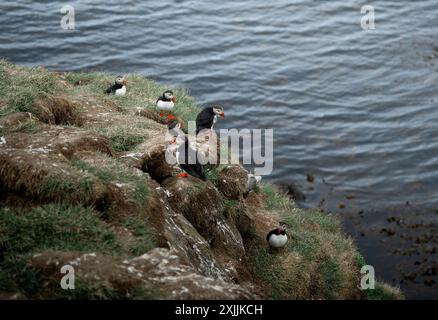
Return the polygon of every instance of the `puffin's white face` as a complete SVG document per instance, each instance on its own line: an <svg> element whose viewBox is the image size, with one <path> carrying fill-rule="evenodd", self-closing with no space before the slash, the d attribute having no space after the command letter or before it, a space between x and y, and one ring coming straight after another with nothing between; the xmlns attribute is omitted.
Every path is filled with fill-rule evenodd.
<svg viewBox="0 0 438 320"><path fill-rule="evenodd" d="M118 84L122 85L126 85L128 82L124 77L120 76L116 78L115 82Z"/></svg>
<svg viewBox="0 0 438 320"><path fill-rule="evenodd" d="M286 231L287 226L284 224L280 224L279 228L281 232L282 231Z"/></svg>
<svg viewBox="0 0 438 320"><path fill-rule="evenodd" d="M221 116L223 118L224 116L224 112L222 107L216 106L214 107L213 108L213 112L217 115Z"/></svg>
<svg viewBox="0 0 438 320"><path fill-rule="evenodd" d="M174 125L176 126L169 125L168 130L171 135L175 138L178 136L183 135L184 135L183 131L181 130L183 126L181 126L183 125L179 122ZM175 139L174 143L176 141Z"/></svg>

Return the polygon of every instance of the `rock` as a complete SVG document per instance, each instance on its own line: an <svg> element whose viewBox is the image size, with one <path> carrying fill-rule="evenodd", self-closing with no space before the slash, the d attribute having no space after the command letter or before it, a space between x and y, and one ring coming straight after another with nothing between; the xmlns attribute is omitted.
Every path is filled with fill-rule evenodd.
<svg viewBox="0 0 438 320"><path fill-rule="evenodd" d="M396 232L394 230L387 228L382 228L381 231L381 233L385 233L389 236L393 236Z"/></svg>
<svg viewBox="0 0 438 320"><path fill-rule="evenodd" d="M198 179L190 177L184 178L173 177L165 180L162 185L169 195L169 202L173 210L183 215L210 245L216 258L223 268L234 277L237 277L236 266L245 255L245 251L242 238L235 225L229 222L223 214L224 208L220 193L210 182L204 182Z"/></svg>
<svg viewBox="0 0 438 320"><path fill-rule="evenodd" d="M430 287L436 284L436 281L432 279L428 278L429 279L425 279L424 282L425 285Z"/></svg>
<svg viewBox="0 0 438 320"><path fill-rule="evenodd" d="M167 178L172 177L173 167L167 163L166 159L166 155L165 153L166 149L161 145L157 145L157 147L145 154L142 159L142 170L149 173L153 179L157 181L157 182L161 182Z"/></svg>
<svg viewBox="0 0 438 320"><path fill-rule="evenodd" d="M248 173L244 168L239 165L229 165L219 172L216 185L219 191L228 199L239 200L248 189Z"/></svg>
<svg viewBox="0 0 438 320"><path fill-rule="evenodd" d="M308 182L313 183L315 179L315 177L311 174L307 174L306 177Z"/></svg>
<svg viewBox="0 0 438 320"><path fill-rule="evenodd" d="M414 281L416 279L417 275L417 273L415 272L409 272L411 273L407 273L403 274L403 277L404 279Z"/></svg>
<svg viewBox="0 0 438 320"><path fill-rule="evenodd" d="M7 146L11 148L32 150L35 152L42 152L48 154L61 154L70 160L76 152L84 151L93 152L99 152L107 154L111 156L114 154L110 141L105 137L92 131L86 131L70 127L66 128L58 126L47 126L40 131L31 135L20 132L8 134L7 136L8 140Z"/></svg>
<svg viewBox="0 0 438 320"><path fill-rule="evenodd" d="M244 202L230 200L226 205L224 214L227 218L230 223L235 225L243 238L250 236L255 228L254 221L249 213L247 208Z"/></svg>
<svg viewBox="0 0 438 320"><path fill-rule="evenodd" d="M186 178L172 177L167 179L162 183L162 187L167 190L169 197L169 202L174 210L184 215L198 231L208 241L212 241L212 230L217 218L222 215L224 208L221 200L221 196L217 190L211 183L202 181L196 178L190 176Z"/></svg>
<svg viewBox="0 0 438 320"><path fill-rule="evenodd" d="M86 253L49 251L34 255L31 261L32 266L39 270L44 280L44 287L40 294L43 299L45 295L52 297L53 291L60 290L59 285L62 275L59 269L64 265L71 265L75 271L75 280L81 282L88 290L105 291L121 297L129 298L129 293L136 289L140 289L152 292L154 294L153 298L176 299L253 299L257 297L246 288L219 279L215 279L197 274L193 268L183 262L174 251L162 248L157 248L136 258L124 260L107 256L97 253Z"/></svg>
<svg viewBox="0 0 438 320"><path fill-rule="evenodd" d="M436 253L436 247L429 245L426 246L422 248L424 249L422 249L424 253L432 254Z"/></svg>
<svg viewBox="0 0 438 320"><path fill-rule="evenodd" d="M285 193L294 200L297 201L303 201L307 198L305 196L294 183L288 182L279 182L278 185L281 191Z"/></svg>

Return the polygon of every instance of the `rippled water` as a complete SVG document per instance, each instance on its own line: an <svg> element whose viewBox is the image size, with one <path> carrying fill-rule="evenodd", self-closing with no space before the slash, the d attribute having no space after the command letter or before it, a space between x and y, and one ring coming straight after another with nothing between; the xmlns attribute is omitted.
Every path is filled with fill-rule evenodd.
<svg viewBox="0 0 438 320"><path fill-rule="evenodd" d="M31 65L40 64L56 70L100 70L121 73L138 72L164 83L188 87L201 105L219 103L226 108L227 118L219 126L231 128L274 128L275 148L274 173L268 178L277 181L294 181L302 186L307 196L306 206L314 206L330 196L323 208L334 211L342 201L350 213L359 208L382 210L404 206L407 201L425 215L438 207L438 110L437 105L438 59L438 8L435 1L375 1L376 29L366 32L360 27L361 7L368 1L269 1L256 0L210 2L198 1L143 1L137 0L75 1L76 28L73 32L60 29L62 1L4 1L0 2L0 55L16 63ZM312 173L316 179L312 184L305 182L306 173Z"/></svg>

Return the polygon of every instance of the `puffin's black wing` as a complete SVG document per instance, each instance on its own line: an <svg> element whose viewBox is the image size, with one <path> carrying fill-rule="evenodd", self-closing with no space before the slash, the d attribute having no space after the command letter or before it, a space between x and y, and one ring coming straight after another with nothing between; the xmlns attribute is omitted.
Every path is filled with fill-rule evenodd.
<svg viewBox="0 0 438 320"><path fill-rule="evenodd" d="M209 129L213 126L214 118L214 113L213 113L211 108L205 108L205 109L201 111L198 115L196 119L196 132L197 134L204 129Z"/></svg>
<svg viewBox="0 0 438 320"><path fill-rule="evenodd" d="M180 164L180 167L185 171L192 176L193 176L204 181L206 181L206 176L205 178L204 170L202 165L198 163L194 164Z"/></svg>
<svg viewBox="0 0 438 320"><path fill-rule="evenodd" d="M185 138L185 143L178 148L180 156L178 160L179 166L185 171L189 174L204 181L206 180L204 169L203 165L198 162L197 155L196 151L189 147L189 142L186 136Z"/></svg>
<svg viewBox="0 0 438 320"><path fill-rule="evenodd" d="M270 236L277 233L277 229L273 229L275 230L272 230L267 234L266 239L269 243L269 240Z"/></svg>
<svg viewBox="0 0 438 320"><path fill-rule="evenodd" d="M164 101L166 100L164 96L165 95L160 95L162 96L158 97L157 101L156 99L156 103L157 105L158 101L161 101L159 100Z"/></svg>
<svg viewBox="0 0 438 320"><path fill-rule="evenodd" d="M107 94L109 94L113 92L115 92L116 88L117 90L117 86L118 85L114 84L110 86L106 91Z"/></svg>

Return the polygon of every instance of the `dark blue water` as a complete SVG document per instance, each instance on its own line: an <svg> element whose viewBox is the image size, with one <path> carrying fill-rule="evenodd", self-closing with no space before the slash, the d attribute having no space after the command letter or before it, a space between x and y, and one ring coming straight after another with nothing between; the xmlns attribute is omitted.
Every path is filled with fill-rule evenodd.
<svg viewBox="0 0 438 320"><path fill-rule="evenodd" d="M385 216L387 210L405 215L414 210L397 210L408 202L425 222L436 226L438 203L438 105L438 7L435 1L374 1L376 16L376 30L363 31L361 27L361 7L368 1L265 1L257 0L209 2L205 1L142 1L138 0L70 1L76 11L76 29L68 32L60 27L62 1L4 1L0 2L0 55L16 63L28 65L43 65L54 70L99 70L119 73L138 72L166 84L187 87L200 105L219 103L226 109L227 118L218 127L239 128L274 128L275 159L273 175L266 178L275 181L295 181L308 196L304 206L320 206L327 210L341 212L346 218L362 210L375 213L373 219ZM400 263L391 254L391 245L382 259L382 247L378 243L368 248L369 242L362 244L370 260L385 270L385 278L396 284L402 277L400 271L392 279L387 275L397 272L389 267ZM418 286L423 295L411 293L412 297L432 297L437 287L423 289L421 282L410 286ZM304 176L309 172L315 176L315 182L307 183ZM351 232L356 235L357 227L352 227ZM431 256L428 261L436 261L436 256Z"/></svg>

